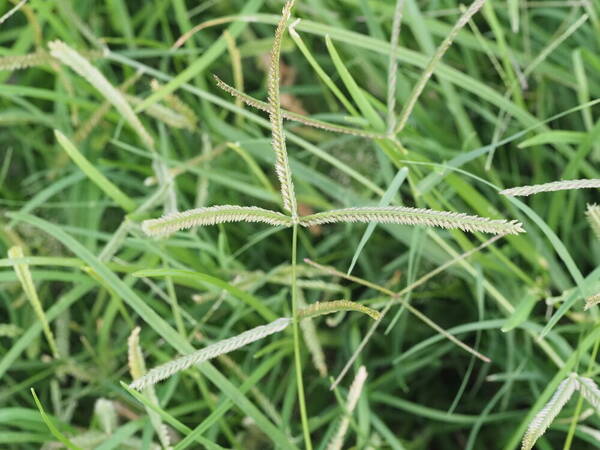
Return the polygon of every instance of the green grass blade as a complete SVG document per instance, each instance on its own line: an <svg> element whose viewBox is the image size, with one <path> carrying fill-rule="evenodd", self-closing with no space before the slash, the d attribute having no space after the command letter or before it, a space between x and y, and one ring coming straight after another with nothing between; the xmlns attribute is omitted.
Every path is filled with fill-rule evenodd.
<svg viewBox="0 0 600 450"><path fill-rule="evenodd" d="M136 208L136 203L109 180L87 159L63 133L58 130L54 130L55 138L64 150L73 161L87 176L96 185L127 212L133 212Z"/></svg>

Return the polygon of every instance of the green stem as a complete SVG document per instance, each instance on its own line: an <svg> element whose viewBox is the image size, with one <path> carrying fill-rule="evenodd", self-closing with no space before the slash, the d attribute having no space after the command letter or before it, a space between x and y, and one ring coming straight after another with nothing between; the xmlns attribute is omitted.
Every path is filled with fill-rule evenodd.
<svg viewBox="0 0 600 450"><path fill-rule="evenodd" d="M297 256L298 224L293 224L292 249L292 286L292 298L293 330L294 352L296 378L297 384L298 398L300 409L301 418L306 450L312 450L312 445L310 437L310 431L308 421L304 392L302 373L302 367L300 351L299 319L298 314L297 281L296 270Z"/></svg>

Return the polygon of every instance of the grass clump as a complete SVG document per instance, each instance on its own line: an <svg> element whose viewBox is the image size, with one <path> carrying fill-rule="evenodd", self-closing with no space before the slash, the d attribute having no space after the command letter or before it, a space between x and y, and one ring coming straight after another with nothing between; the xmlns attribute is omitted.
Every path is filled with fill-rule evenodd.
<svg viewBox="0 0 600 450"><path fill-rule="evenodd" d="M284 448L471 449L596 448L598 431L599 267L598 160L598 13L592 4L493 2L346 1L342 2L235 0L223 3L101 1L90 4L57 2L11 2L0 19L2 93L0 183L0 275L0 448Z"/></svg>

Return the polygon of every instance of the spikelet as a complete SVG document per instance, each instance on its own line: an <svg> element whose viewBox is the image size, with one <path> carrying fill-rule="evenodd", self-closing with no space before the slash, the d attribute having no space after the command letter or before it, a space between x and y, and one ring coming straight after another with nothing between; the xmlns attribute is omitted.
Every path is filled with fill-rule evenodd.
<svg viewBox="0 0 600 450"><path fill-rule="evenodd" d="M400 207L364 207L360 208L349 208L324 212L302 217L299 224L306 227L314 225L343 222L369 222L432 226L444 228L456 228L469 232L477 231L496 234L517 234L523 232L522 224L517 221L495 220L477 216L473 216L461 213L438 211L420 208Z"/></svg>
<svg viewBox="0 0 600 450"><path fill-rule="evenodd" d="M291 218L281 213L257 207L245 207L234 205L222 205L195 209L169 214L157 219L146 220L142 222L142 229L147 235L154 236L163 236L168 235L180 230L187 229L197 226L201 226L212 225L220 223L237 222L259 222L266 223L273 226L291 226Z"/></svg>
<svg viewBox="0 0 600 450"><path fill-rule="evenodd" d="M579 387L582 396L593 406L598 414L600 414L600 390L596 384L592 379L578 375Z"/></svg>
<svg viewBox="0 0 600 450"><path fill-rule="evenodd" d="M574 392L578 389L579 385L576 374L572 374L560 383L556 391L550 400L546 405L534 418L530 424L523 438L521 450L531 450L539 437L543 435L546 430L560 412L564 406L569 400Z"/></svg>
<svg viewBox="0 0 600 450"><path fill-rule="evenodd" d="M128 339L128 363L131 376L133 380L143 377L146 373L145 361L140 347L139 340L140 327L136 327L132 331ZM145 406L146 411L164 449L170 449L170 439L167 427L162 422L160 415L155 411ZM159 402L155 392L153 386L146 387L145 393L152 404L159 406Z"/></svg>
<svg viewBox="0 0 600 450"><path fill-rule="evenodd" d="M387 126L388 134L392 136L395 126L395 115L396 93L398 62L396 55L398 44L402 18L402 13L404 6L404 0L397 0L394 15L390 43L390 56L388 66L387 93Z"/></svg>
<svg viewBox="0 0 600 450"><path fill-rule="evenodd" d="M4 323L0 324L0 337L15 337L22 333L23 331L22 329L17 326L13 324L9 324Z"/></svg>
<svg viewBox="0 0 600 450"><path fill-rule="evenodd" d="M327 376L328 370L324 352L318 337L316 326L312 320L301 320L300 325L305 343L312 357L313 364L317 369L321 377ZM298 288L297 292L298 294L298 305L301 309L306 307L306 303L302 289Z"/></svg>
<svg viewBox="0 0 600 450"><path fill-rule="evenodd" d="M586 213L587 219L589 223L597 238L600 240L600 205L594 204L588 204Z"/></svg>
<svg viewBox="0 0 600 450"><path fill-rule="evenodd" d="M14 269L18 279L32 307L37 318L41 324L50 348L55 358L59 358L59 352L51 329L41 303L28 265L21 263L15 263ZM8 260L24 258L23 249L19 246L13 246L8 251Z"/></svg>
<svg viewBox="0 0 600 450"><path fill-rule="evenodd" d="M333 300L335 301L321 302L317 302L309 306L298 311L298 315L300 319L311 318L320 315L336 313L340 311L353 311L360 312L369 316L374 320L378 320L381 316L379 312L371 308L365 306L359 303L346 300Z"/></svg>
<svg viewBox="0 0 600 450"><path fill-rule="evenodd" d="M143 111L148 115L174 128L193 130L194 125L190 123L188 117L187 117L168 107L155 102ZM142 103L142 99L131 95L126 95L126 99L134 106Z"/></svg>
<svg viewBox="0 0 600 450"><path fill-rule="evenodd" d="M276 156L275 161L275 167L276 173L280 182L283 205L286 210L291 213L294 218L297 216L297 207L291 170L289 165L282 120L279 85L280 81L280 53L282 40L291 11L295 0L288 0L283 8L282 15L277 27L271 54L271 58L268 75L268 94L269 112L272 134L272 146Z"/></svg>
<svg viewBox="0 0 600 450"><path fill-rule="evenodd" d="M590 188L600 188L600 179L580 179L578 180L565 180L536 185L516 187L500 191L500 194L507 196L527 196L542 192L547 192L563 190L568 190Z"/></svg>
<svg viewBox="0 0 600 450"><path fill-rule="evenodd" d="M336 433L328 445L327 450L341 450L343 445L344 440L350 421L350 417L358 402L365 382L368 374L364 366L361 365L350 387L346 405L346 413L342 419Z"/></svg>
<svg viewBox="0 0 600 450"><path fill-rule="evenodd" d="M144 376L132 382L129 386L134 389L141 390L171 376L192 366L240 348L251 343L283 330L291 323L291 319L287 318L280 318L268 324L256 327L231 338L225 339L210 345L202 349L152 369Z"/></svg>
<svg viewBox="0 0 600 450"><path fill-rule="evenodd" d="M117 427L117 415L114 403L112 401L105 398L98 398L94 405L94 415L99 425L103 432L110 435Z"/></svg>
<svg viewBox="0 0 600 450"><path fill-rule="evenodd" d="M300 114L285 110L281 110L282 117L288 120L295 121L314 128L321 129L332 132L346 134L375 139L383 139L385 136L379 133L371 132L352 128L344 126L321 121ZM262 111L269 112L270 108L269 104L265 103L238 90L223 81L215 75L213 75L217 85L221 89L247 105Z"/></svg>
<svg viewBox="0 0 600 450"><path fill-rule="evenodd" d="M53 41L48 44L51 55L70 67L74 71L84 78L108 100L114 106L133 129L137 133L144 144L150 149L154 149L154 143L152 138L148 133L131 107L124 97L104 76L101 72L76 51L61 41Z"/></svg>
<svg viewBox="0 0 600 450"><path fill-rule="evenodd" d="M43 51L37 51L37 52L24 55L11 55L0 57L0 70L11 71L24 69L50 63L53 60L47 52Z"/></svg>
<svg viewBox="0 0 600 450"><path fill-rule="evenodd" d="M165 95L164 100L167 105L175 111L181 115L185 117L190 131L194 131L198 122L198 118L193 109L189 106L175 94L172 93ZM153 91L155 91L161 88L161 84L154 78L151 82L151 87Z"/></svg>
<svg viewBox="0 0 600 450"><path fill-rule="evenodd" d="M395 131L396 134L400 132L406 124L419 97L423 91L428 81L434 72L435 68L458 34L461 29L465 26L474 14L476 14L486 1L484 0L475 0L461 16L453 28L440 45L424 70L420 78L414 87L400 115Z"/></svg>
<svg viewBox="0 0 600 450"><path fill-rule="evenodd" d="M584 310L587 310L593 306L594 306L600 303L600 292L596 294L591 296L586 299L586 304L585 302Z"/></svg>

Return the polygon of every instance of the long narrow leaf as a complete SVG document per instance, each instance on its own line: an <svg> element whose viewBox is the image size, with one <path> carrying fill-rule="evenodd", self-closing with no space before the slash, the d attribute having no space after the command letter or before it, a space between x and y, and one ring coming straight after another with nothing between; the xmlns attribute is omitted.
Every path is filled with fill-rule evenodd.
<svg viewBox="0 0 600 450"><path fill-rule="evenodd" d="M53 41L48 44L51 55L70 67L74 71L84 78L108 100L118 111L140 137L142 141L149 149L154 149L154 142L152 137L148 133L121 92L120 92L105 78L103 74L76 51L62 41Z"/></svg>
<svg viewBox="0 0 600 450"><path fill-rule="evenodd" d="M136 203L109 180L87 159L63 133L58 130L53 131L58 142L67 154L88 177L93 182L112 199L126 211L131 213L136 207Z"/></svg>

